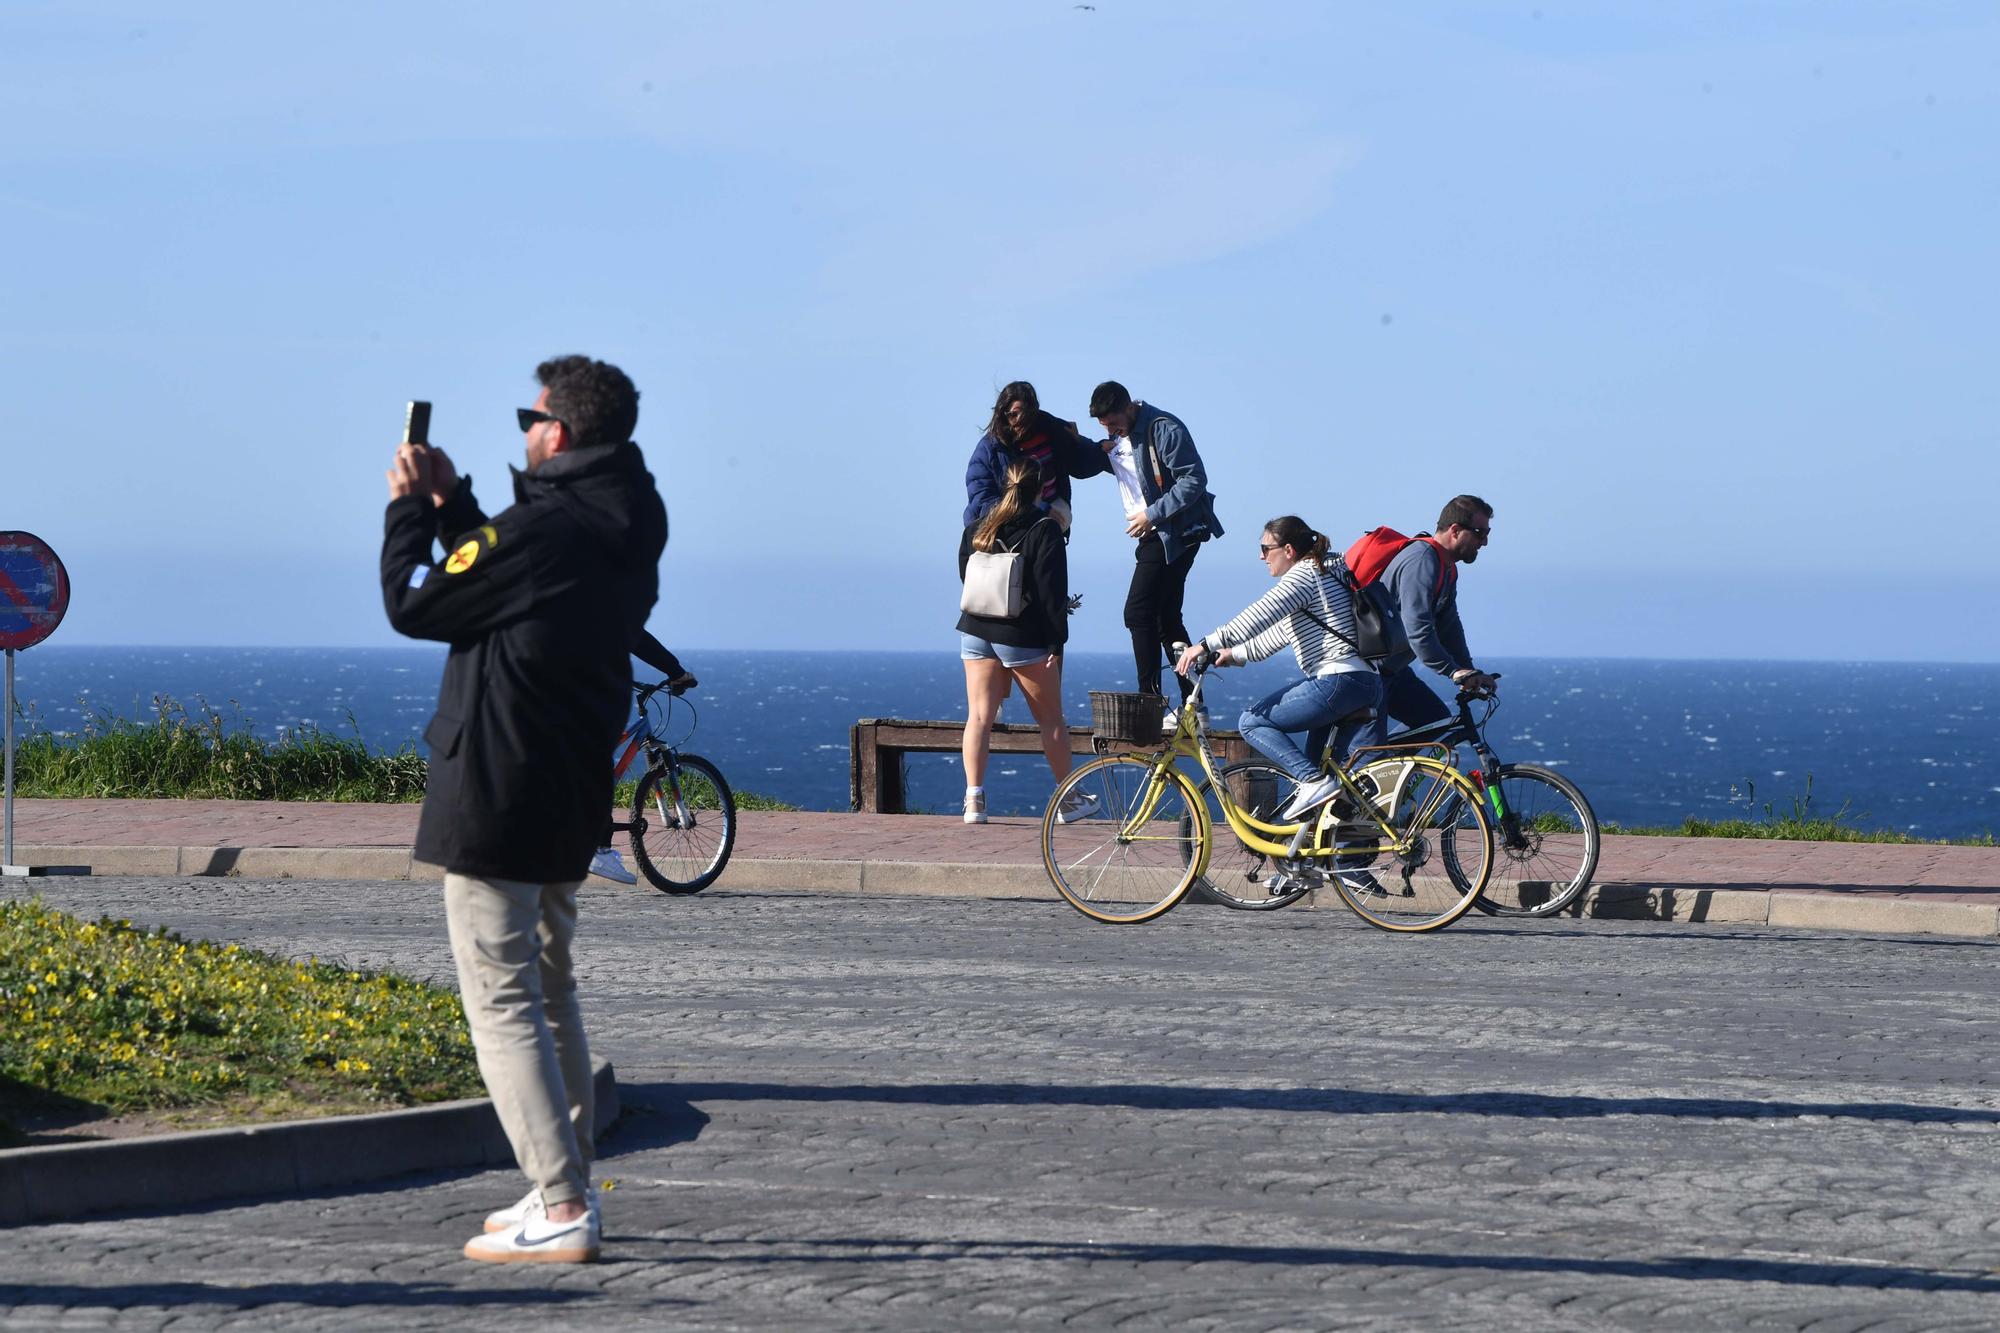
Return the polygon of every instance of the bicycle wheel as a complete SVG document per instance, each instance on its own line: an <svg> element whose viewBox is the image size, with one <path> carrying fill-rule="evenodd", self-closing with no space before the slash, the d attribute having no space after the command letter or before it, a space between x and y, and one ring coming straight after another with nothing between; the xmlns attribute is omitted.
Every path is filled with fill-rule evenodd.
<svg viewBox="0 0 2000 1333"><path fill-rule="evenodd" d="M1214 845L1208 870L1198 879L1191 893L1198 900L1212 901L1237 910L1273 910L1290 905L1310 893L1312 885L1302 878L1286 877L1276 890L1265 887L1268 880L1280 872L1267 855L1246 845L1230 831L1211 783L1205 779L1196 791L1209 802ZM1226 766L1217 774L1238 811L1268 824L1279 824L1278 811L1288 802L1294 783L1283 770L1266 760L1244 760ZM1191 859L1197 849L1191 840L1184 850ZM1193 824L1192 811L1186 821Z"/></svg>
<svg viewBox="0 0 2000 1333"><path fill-rule="evenodd" d="M669 753L643 776L635 793L629 838L638 865L649 881L663 892L679 895L697 893L716 881L732 852L736 828L734 795L717 767L697 755Z"/></svg>
<svg viewBox="0 0 2000 1333"><path fill-rule="evenodd" d="M1336 822L1337 810L1330 806L1315 837L1322 843L1357 846L1356 852L1333 855L1331 882L1347 906L1373 926L1397 932L1431 931L1449 924L1470 909L1491 872L1495 848L1492 828L1466 777L1436 759L1407 757L1374 761L1361 771L1375 784L1377 805L1394 837L1387 840L1371 821Z"/></svg>
<svg viewBox="0 0 2000 1333"><path fill-rule="evenodd" d="M1108 923L1136 923L1152 919L1171 909L1185 896L1205 868L1209 832L1201 800L1187 776L1171 766L1160 771L1153 757L1120 754L1100 759L1074 770L1053 792L1043 819L1042 841L1045 869L1060 895L1083 914ZM1067 823L1057 822L1057 812L1073 793L1082 793L1096 802L1090 811Z"/></svg>
<svg viewBox="0 0 2000 1333"><path fill-rule="evenodd" d="M1492 879L1475 900L1475 907L1488 915L1546 917L1560 913L1582 895L1593 878L1600 850L1600 829L1589 802L1573 782L1553 771L1533 764L1504 764L1488 777L1499 784L1506 816L1496 821L1497 859Z"/></svg>

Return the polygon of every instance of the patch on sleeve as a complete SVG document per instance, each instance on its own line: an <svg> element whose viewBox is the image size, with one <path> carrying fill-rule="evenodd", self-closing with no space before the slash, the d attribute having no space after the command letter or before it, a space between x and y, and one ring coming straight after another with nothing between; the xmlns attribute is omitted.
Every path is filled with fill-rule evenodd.
<svg viewBox="0 0 2000 1333"><path fill-rule="evenodd" d="M423 585L431 571L431 566L425 565L419 565L414 567L409 577L408 586L413 589L419 588Z"/></svg>
<svg viewBox="0 0 2000 1333"><path fill-rule="evenodd" d="M477 560L481 551L481 544L476 538L464 542L453 550L445 562L444 567L447 574L454 575L460 574L471 568Z"/></svg>

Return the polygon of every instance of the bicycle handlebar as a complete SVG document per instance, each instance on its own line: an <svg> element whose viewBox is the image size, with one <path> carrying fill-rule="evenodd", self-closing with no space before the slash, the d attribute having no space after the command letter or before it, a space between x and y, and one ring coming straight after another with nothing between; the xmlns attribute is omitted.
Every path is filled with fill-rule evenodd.
<svg viewBox="0 0 2000 1333"><path fill-rule="evenodd" d="M1496 697L1497 691L1475 692L1459 689L1454 702L1461 704ZM1501 677L1501 672L1485 673L1493 680L1497 682Z"/></svg>
<svg viewBox="0 0 2000 1333"><path fill-rule="evenodd" d="M663 690L673 697L681 697L692 684L677 684L664 680L645 685L635 683L633 687L637 703L643 705L655 694Z"/></svg>

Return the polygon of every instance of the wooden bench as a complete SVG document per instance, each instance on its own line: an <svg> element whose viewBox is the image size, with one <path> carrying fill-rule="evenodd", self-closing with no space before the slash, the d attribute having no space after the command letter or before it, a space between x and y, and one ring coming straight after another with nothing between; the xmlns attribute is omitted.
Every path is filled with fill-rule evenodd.
<svg viewBox="0 0 2000 1333"><path fill-rule="evenodd" d="M863 718L851 727L850 774L851 809L868 813L902 813L906 811L905 756L912 753L960 753L964 721ZM1042 754L1042 748L1037 726L1001 723L992 728L991 749L994 754ZM1220 765L1254 756L1252 751L1236 731L1209 730L1211 749ZM1095 754L1094 735L1091 727L1071 726L1071 748L1078 756ZM1156 748L1158 741L1146 743L1108 742L1105 748L1109 753Z"/></svg>

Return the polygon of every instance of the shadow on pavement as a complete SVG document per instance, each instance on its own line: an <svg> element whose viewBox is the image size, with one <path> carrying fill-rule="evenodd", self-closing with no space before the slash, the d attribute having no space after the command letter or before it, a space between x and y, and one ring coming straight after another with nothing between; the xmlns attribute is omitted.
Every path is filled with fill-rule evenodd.
<svg viewBox="0 0 2000 1333"><path fill-rule="evenodd" d="M597 1156L601 1161L629 1153L653 1150L695 1140L707 1126L711 1117L694 1106L683 1087L670 1084L633 1084L621 1081L619 1087L622 1113L611 1129L598 1140Z"/></svg>
<svg viewBox="0 0 2000 1333"><path fill-rule="evenodd" d="M1617 1115L1759 1120L1819 1117L1912 1123L2000 1124L2000 1110L1888 1102L1807 1102L1667 1096L1615 1097L1545 1094L1497 1090L1442 1094L1423 1094L1319 1088L1238 1088L1130 1084L1072 1085L985 1083L800 1085L744 1082L693 1082L681 1084L623 1085L627 1096L649 1103L729 1101L840 1102L961 1106L986 1105L1114 1106L1163 1111L1244 1110L1360 1115L1453 1114L1550 1119L1596 1118Z"/></svg>
<svg viewBox="0 0 2000 1333"><path fill-rule="evenodd" d="M772 1250L767 1254L733 1255L724 1262L761 1264L850 1262L864 1264L923 1261L943 1263L955 1260L1202 1264L1232 1264L1568 1274L1641 1279L1777 1283L1782 1285L2000 1294L2000 1275L1889 1264L1688 1255L1643 1259L1602 1259L1554 1255L1429 1253L1355 1246L1077 1243L1022 1241L932 1241L876 1237L797 1240L727 1239L709 1234L703 1244Z"/></svg>
<svg viewBox="0 0 2000 1333"><path fill-rule="evenodd" d="M245 1310L273 1305L291 1305L325 1309L343 1309L376 1306L401 1307L553 1307L596 1297L599 1292L548 1290L468 1290L431 1283L372 1282L274 1283L228 1286L186 1282L131 1283L96 1286L69 1283L45 1285L10 1283L0 1286L0 1298L13 1306L57 1306L72 1310L169 1307L183 1314L193 1306Z"/></svg>

